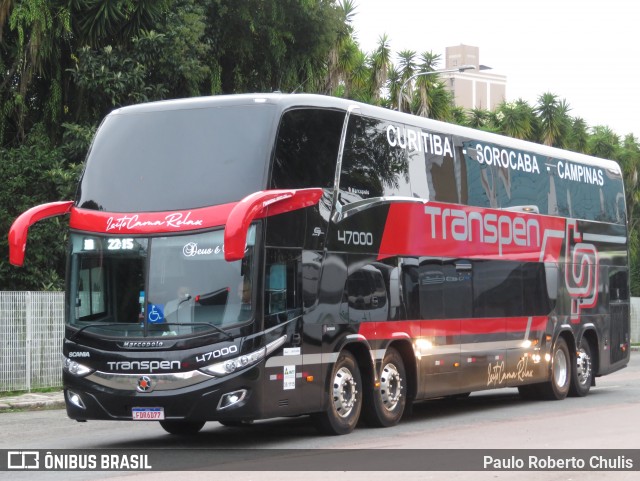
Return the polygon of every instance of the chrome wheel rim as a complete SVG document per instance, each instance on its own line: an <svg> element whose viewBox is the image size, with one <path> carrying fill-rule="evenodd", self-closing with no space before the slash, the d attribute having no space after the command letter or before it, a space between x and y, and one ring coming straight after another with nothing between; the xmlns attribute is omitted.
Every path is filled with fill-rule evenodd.
<svg viewBox="0 0 640 481"><path fill-rule="evenodd" d="M568 367L567 358L563 350L558 349L555 354L553 370L554 381L558 387L565 387L568 377Z"/></svg>
<svg viewBox="0 0 640 481"><path fill-rule="evenodd" d="M589 381L591 374L591 360L589 355L581 348L578 352L577 359L577 369L576 371L578 383L582 386L586 386Z"/></svg>
<svg viewBox="0 0 640 481"><path fill-rule="evenodd" d="M340 417L345 418L351 413L356 403L358 391L356 382L350 370L345 367L341 367L335 374L333 383L332 392L333 405L336 412Z"/></svg>
<svg viewBox="0 0 640 481"><path fill-rule="evenodd" d="M402 396L402 379L398 370L394 364L390 363L385 365L380 378L380 390L382 403L388 411L394 410L400 401Z"/></svg>

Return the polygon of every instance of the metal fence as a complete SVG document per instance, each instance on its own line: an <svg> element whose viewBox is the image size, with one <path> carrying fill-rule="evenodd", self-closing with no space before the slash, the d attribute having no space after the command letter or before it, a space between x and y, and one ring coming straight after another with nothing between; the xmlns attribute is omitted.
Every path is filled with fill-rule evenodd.
<svg viewBox="0 0 640 481"><path fill-rule="evenodd" d="M630 325L631 341L633 343L640 343L640 297L631 297L631 304Z"/></svg>
<svg viewBox="0 0 640 481"><path fill-rule="evenodd" d="M2 291L0 295L0 360L2 364L0 371L0 391L15 391L62 386L62 347L64 332L64 292L12 292Z"/></svg>
<svg viewBox="0 0 640 481"><path fill-rule="evenodd" d="M0 371L0 391L18 391L61 386L62 350L64 331L64 292L14 292L0 291L0 360L2 364ZM631 298L631 338L634 343L640 342L640 298Z"/></svg>

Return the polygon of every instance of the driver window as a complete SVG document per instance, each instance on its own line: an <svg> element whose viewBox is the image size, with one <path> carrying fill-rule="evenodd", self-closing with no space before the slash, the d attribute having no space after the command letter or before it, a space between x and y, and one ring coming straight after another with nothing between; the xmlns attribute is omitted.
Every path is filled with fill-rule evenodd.
<svg viewBox="0 0 640 481"><path fill-rule="evenodd" d="M268 249L265 270L265 288L264 295L265 327L271 327L301 314L301 256L299 251L283 249Z"/></svg>

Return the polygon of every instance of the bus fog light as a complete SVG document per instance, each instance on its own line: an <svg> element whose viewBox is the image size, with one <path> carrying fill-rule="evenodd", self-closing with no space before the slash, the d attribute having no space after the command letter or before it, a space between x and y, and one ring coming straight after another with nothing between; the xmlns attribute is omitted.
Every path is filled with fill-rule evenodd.
<svg viewBox="0 0 640 481"><path fill-rule="evenodd" d="M245 399L248 391L244 389L239 390L224 394L220 399L217 409L220 410L226 409L239 403Z"/></svg>
<svg viewBox="0 0 640 481"><path fill-rule="evenodd" d="M75 406L84 410L86 407L80 396L76 393L72 391L67 391L67 398L69 402Z"/></svg>

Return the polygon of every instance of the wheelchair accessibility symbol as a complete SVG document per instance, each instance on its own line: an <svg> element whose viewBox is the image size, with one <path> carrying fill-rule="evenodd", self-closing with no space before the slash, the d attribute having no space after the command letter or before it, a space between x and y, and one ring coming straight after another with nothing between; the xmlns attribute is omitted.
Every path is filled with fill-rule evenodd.
<svg viewBox="0 0 640 481"><path fill-rule="evenodd" d="M147 321L150 323L160 323L164 322L164 305L149 304L148 307Z"/></svg>

